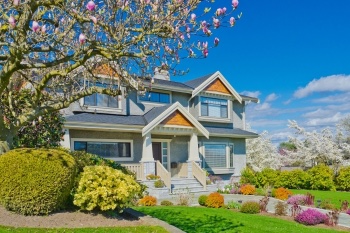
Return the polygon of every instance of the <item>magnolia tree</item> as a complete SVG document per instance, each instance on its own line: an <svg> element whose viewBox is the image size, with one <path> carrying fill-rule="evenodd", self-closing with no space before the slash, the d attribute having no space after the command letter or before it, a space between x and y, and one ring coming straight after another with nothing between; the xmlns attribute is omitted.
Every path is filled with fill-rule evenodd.
<svg viewBox="0 0 350 233"><path fill-rule="evenodd" d="M327 164L332 165L336 168L341 165L348 165L350 160L345 157L349 153L350 149L349 144L345 142L345 138L338 128L335 134L332 132L330 128L325 128L319 132L315 131L309 132L303 128L298 125L296 121L290 121L288 126L296 131L296 137L290 137L290 141L298 148L294 151L288 151L288 156L296 162L300 163L304 166L313 166L319 163L323 163Z"/></svg>
<svg viewBox="0 0 350 233"><path fill-rule="evenodd" d="M100 93L115 96L123 94L121 86L136 88L143 94L146 88L142 83L142 78L153 72L155 68L165 69L176 74L182 73L175 69L180 60L186 58L206 58L211 48L219 45L219 38L215 37L213 30L224 27L232 27L240 16L234 13L238 5L238 0L224 0L220 8L210 11L210 2L198 0L102 0L98 1L78 0L1 0L0 5L0 96L5 100L0 108L0 141L11 142L15 131L23 125L38 119L39 116L68 107L71 103L85 96L95 93ZM31 99L27 101L27 107L19 110L14 108L13 92L20 92L26 88L32 90L33 94ZM107 64L112 71L110 80L97 88L95 82L102 82L95 72L97 65ZM204 11L199 12L199 7L208 3L208 7L203 6ZM4 112L10 113L10 118Z"/></svg>
<svg viewBox="0 0 350 233"><path fill-rule="evenodd" d="M258 138L252 139L248 139L246 147L247 147L247 164L255 171L260 171L266 168L279 169L282 164L282 156L278 152L276 147L272 143L268 136L268 132L264 130L264 132L260 134Z"/></svg>

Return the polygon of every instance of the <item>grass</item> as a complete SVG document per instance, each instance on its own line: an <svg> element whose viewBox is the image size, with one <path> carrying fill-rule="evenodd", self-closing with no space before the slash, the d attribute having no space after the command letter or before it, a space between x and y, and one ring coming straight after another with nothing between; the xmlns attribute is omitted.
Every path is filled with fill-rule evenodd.
<svg viewBox="0 0 350 233"><path fill-rule="evenodd" d="M341 203L340 201L342 201L346 200L350 202L350 192L329 191L309 190L304 190L292 189L290 190L294 193L292 194L305 194L308 192L313 195L315 196L315 205L317 204L316 202L318 199L323 200L328 200L338 208L340 207Z"/></svg>
<svg viewBox="0 0 350 233"><path fill-rule="evenodd" d="M0 233L7 232L30 233L58 233L62 232L67 233L103 233L107 232L116 233L169 233L164 228L157 226L148 226L128 227L115 227L101 228L103 227L95 228L76 228L72 229L62 228L53 229L41 228L16 228L10 227L0 226Z"/></svg>
<svg viewBox="0 0 350 233"><path fill-rule="evenodd" d="M236 232L245 233L252 233L256 232L263 233L278 233L282 232L295 233L320 233L339 232L331 229L325 229L314 227L308 227L294 222L266 216L245 214L225 209L216 209L197 207L192 207L174 206L170 207L156 206L154 207L134 207L136 210L152 216L167 222L170 224L175 226L188 233L202 232L211 233L217 233L221 232L232 233Z"/></svg>

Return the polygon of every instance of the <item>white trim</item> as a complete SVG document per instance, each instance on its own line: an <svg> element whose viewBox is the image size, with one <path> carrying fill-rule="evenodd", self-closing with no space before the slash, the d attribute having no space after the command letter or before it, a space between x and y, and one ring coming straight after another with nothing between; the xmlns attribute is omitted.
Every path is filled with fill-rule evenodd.
<svg viewBox="0 0 350 233"><path fill-rule="evenodd" d="M192 98L197 95L202 91L203 91L205 87L206 87L213 81L218 78L219 80L223 82L223 83L228 89L235 98L236 99L240 102L238 103L242 103L242 98L237 92L224 77L219 71L217 71L211 76L203 82L203 83L193 90L192 94ZM226 95L223 93L219 93L213 92L217 94L221 94Z"/></svg>
<svg viewBox="0 0 350 233"><path fill-rule="evenodd" d="M231 144L233 145L232 143L226 142L221 142L217 141L219 142L203 142L202 147L203 147L202 156L203 154L203 159L205 160L205 146L208 145L225 145L226 157L226 167L218 167L212 168L204 167L205 161L204 161L203 160L203 165L204 169L208 169L213 171L216 170L224 170L232 169L229 167L230 151L229 145ZM233 154L234 156L234 153Z"/></svg>
<svg viewBox="0 0 350 233"><path fill-rule="evenodd" d="M199 132L200 133L207 138L209 138L209 133L193 116L178 102L175 103L171 105L171 106L158 116L142 129L142 136L146 135L148 133L158 125L166 118L175 111L177 110L185 116L195 127Z"/></svg>
<svg viewBox="0 0 350 233"><path fill-rule="evenodd" d="M133 140L123 139L108 139L90 138L71 138L71 150L74 151L74 143L75 141L92 142L125 142L130 143L130 153L131 157L125 158L113 157L115 158L107 158L116 161L134 161L134 153L133 144Z"/></svg>
<svg viewBox="0 0 350 233"><path fill-rule="evenodd" d="M152 143L155 142L160 142L161 144L161 151L162 161L163 159L163 150L162 143L165 142L167 143L167 153L168 151L167 158L167 164L168 162L167 169L169 171L171 171L171 165L170 158L171 160L170 146L172 139L152 139ZM163 160L162 163L163 165Z"/></svg>
<svg viewBox="0 0 350 233"><path fill-rule="evenodd" d="M111 131L130 132L138 132L136 133L142 132L143 125L131 125L111 124L101 123L81 122L77 122L74 121L70 122L65 122L64 127L64 128L69 129L89 130L100 131Z"/></svg>
<svg viewBox="0 0 350 233"><path fill-rule="evenodd" d="M157 102L150 101L140 100L140 95L137 94L137 103L144 104L148 105L161 106L167 105L172 103L172 93L171 91L157 90L153 89L151 90L147 90L151 92L160 93L169 94L169 103L165 103Z"/></svg>

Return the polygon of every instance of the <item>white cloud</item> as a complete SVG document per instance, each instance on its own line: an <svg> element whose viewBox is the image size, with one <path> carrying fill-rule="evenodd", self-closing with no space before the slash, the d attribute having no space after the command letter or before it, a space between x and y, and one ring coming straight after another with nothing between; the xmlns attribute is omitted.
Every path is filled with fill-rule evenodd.
<svg viewBox="0 0 350 233"><path fill-rule="evenodd" d="M319 79L315 79L308 83L305 87L301 87L296 91L294 92L293 96L296 98L303 98L312 94L312 93L319 92L340 91L350 91L350 75L330 75L332 76L322 77Z"/></svg>
<svg viewBox="0 0 350 233"><path fill-rule="evenodd" d="M310 118L316 118L327 117L325 116L329 117L333 115L334 115L334 111L330 109L324 109L318 108L317 110L303 114L303 117Z"/></svg>
<svg viewBox="0 0 350 233"><path fill-rule="evenodd" d="M265 102L271 102L277 99L278 99L279 95L278 97L275 93L272 93L270 94L266 97Z"/></svg>
<svg viewBox="0 0 350 233"><path fill-rule="evenodd" d="M350 92L345 92L347 93L343 93L332 95L327 96L322 98L314 99L313 102L318 103L346 103L350 102Z"/></svg>
<svg viewBox="0 0 350 233"><path fill-rule="evenodd" d="M268 110L272 107L271 106L270 103L265 102L261 104L260 104L255 107L255 110L259 111Z"/></svg>
<svg viewBox="0 0 350 233"><path fill-rule="evenodd" d="M310 120L306 122L306 125L309 126L333 126L337 123L342 119L346 116L345 115L339 112L338 112L333 115L329 117L323 117L310 119Z"/></svg>
<svg viewBox="0 0 350 233"><path fill-rule="evenodd" d="M239 94L245 95L251 97L259 98L257 97L262 93L259 91L244 91Z"/></svg>

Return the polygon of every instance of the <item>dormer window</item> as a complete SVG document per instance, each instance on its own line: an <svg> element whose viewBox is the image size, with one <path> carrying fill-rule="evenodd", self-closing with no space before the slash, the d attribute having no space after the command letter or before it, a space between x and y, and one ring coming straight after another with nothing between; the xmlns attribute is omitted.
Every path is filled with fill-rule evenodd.
<svg viewBox="0 0 350 233"><path fill-rule="evenodd" d="M159 103L163 103L167 104L170 103L170 95L169 93L165 93L159 92L149 91L151 92L145 92L147 93L143 96L141 96L140 95L139 100L144 101Z"/></svg>
<svg viewBox="0 0 350 233"><path fill-rule="evenodd" d="M220 118L228 118L228 100L222 99L213 98L205 97L201 97L201 116L211 117Z"/></svg>
<svg viewBox="0 0 350 233"><path fill-rule="evenodd" d="M85 105L101 107L118 108L118 97L115 97L103 94L96 93L89 96L84 97L84 103Z"/></svg>

